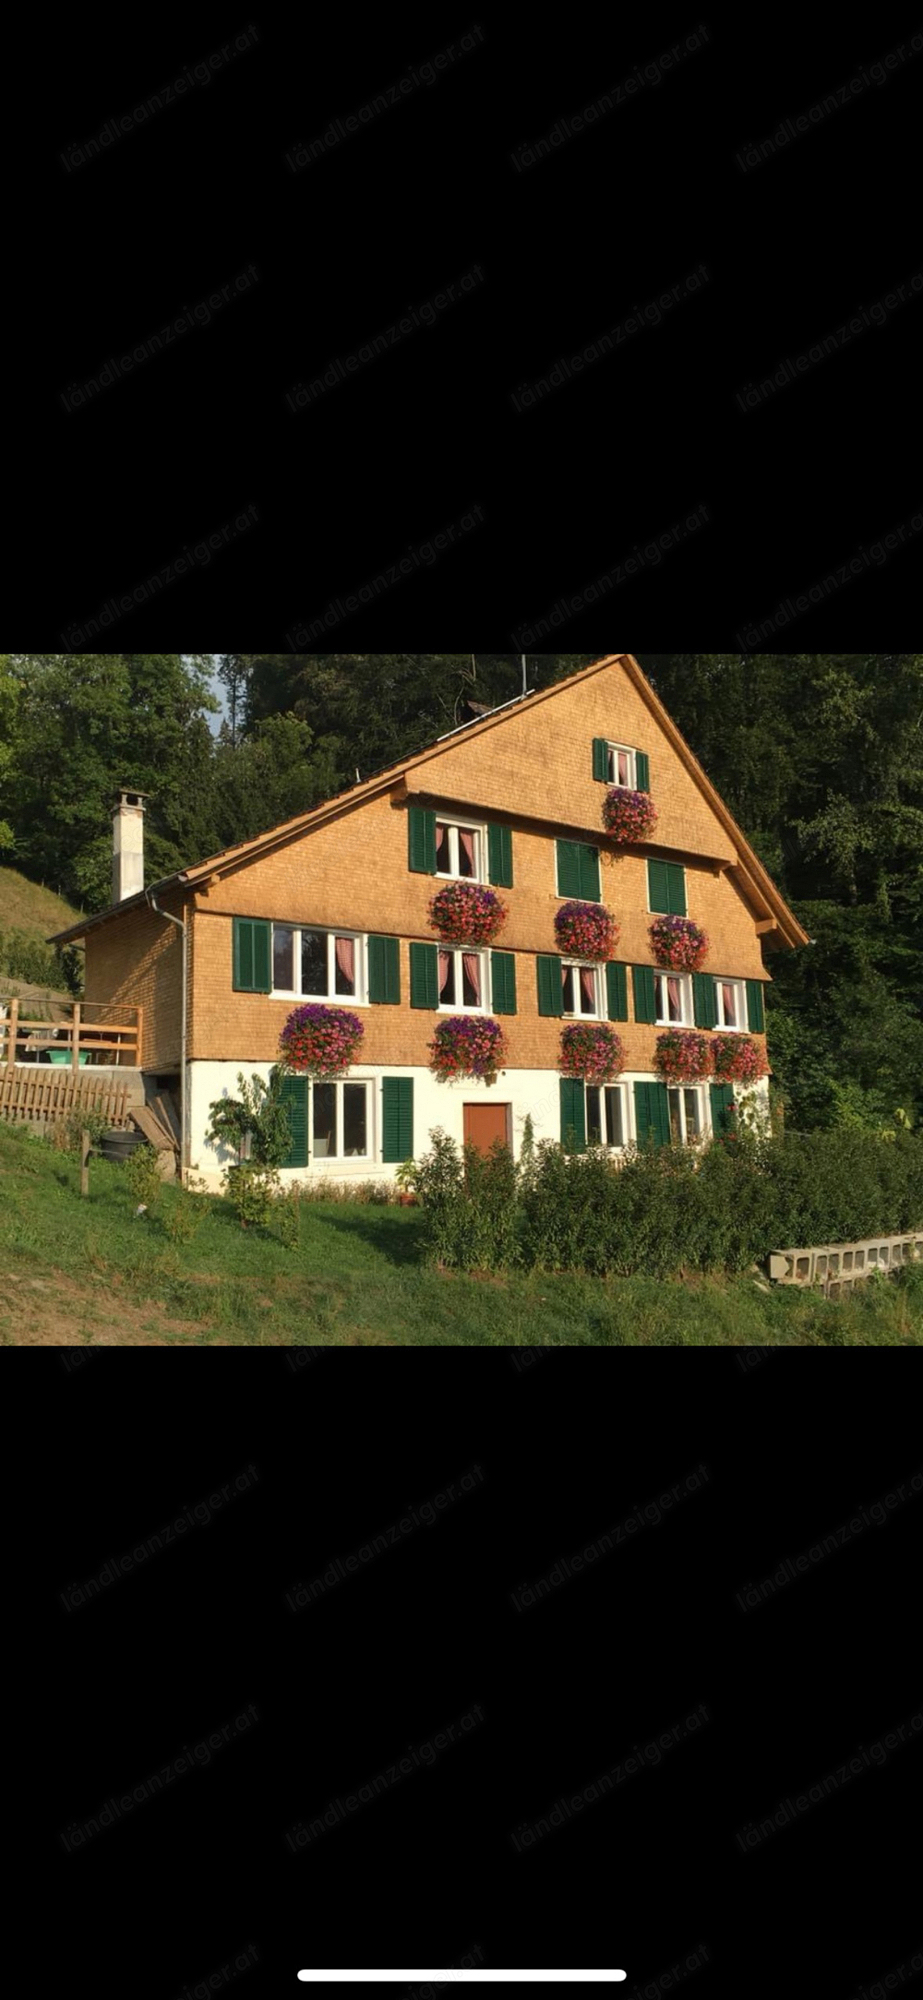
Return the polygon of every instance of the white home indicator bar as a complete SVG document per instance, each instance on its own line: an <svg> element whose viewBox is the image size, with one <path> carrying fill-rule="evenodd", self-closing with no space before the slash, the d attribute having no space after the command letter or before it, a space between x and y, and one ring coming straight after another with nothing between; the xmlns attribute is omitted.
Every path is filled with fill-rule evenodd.
<svg viewBox="0 0 923 2000"><path fill-rule="evenodd" d="M330 1982L447 1984L451 1981L499 1983L532 1981L550 1983L623 1981L628 1976L624 1970L580 1970L562 1971L466 1969L444 1968L440 1970L300 1970L297 1975L299 1981Z"/></svg>

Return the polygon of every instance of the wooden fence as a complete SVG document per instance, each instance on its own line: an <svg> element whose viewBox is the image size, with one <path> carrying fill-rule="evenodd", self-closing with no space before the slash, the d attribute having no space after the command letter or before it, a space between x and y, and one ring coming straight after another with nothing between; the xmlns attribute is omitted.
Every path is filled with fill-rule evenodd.
<svg viewBox="0 0 923 2000"><path fill-rule="evenodd" d="M56 1072L53 1068L35 1064L28 1067L0 1068L0 1120L13 1122L52 1121L78 1111L93 1111L106 1118L110 1126L123 1127L130 1123L128 1082L119 1083L116 1078L78 1071L75 1076L68 1068Z"/></svg>
<svg viewBox="0 0 923 2000"><path fill-rule="evenodd" d="M0 1017L0 1060L11 1073L15 1063L39 1063L47 1074L48 1068L67 1069L74 1073L100 1065L136 1067L140 1066L143 1009L122 1003L78 1002L57 1008L57 1019L50 1022L22 1018L19 997L12 998L6 1017Z"/></svg>

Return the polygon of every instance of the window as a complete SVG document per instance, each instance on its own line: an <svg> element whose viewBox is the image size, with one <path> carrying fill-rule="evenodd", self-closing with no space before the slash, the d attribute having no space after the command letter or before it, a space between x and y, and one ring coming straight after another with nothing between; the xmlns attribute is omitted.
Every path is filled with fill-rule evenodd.
<svg viewBox="0 0 923 2000"><path fill-rule="evenodd" d="M482 829L477 828L436 819L436 873L447 877L480 881L484 879Z"/></svg>
<svg viewBox="0 0 923 2000"><path fill-rule="evenodd" d="M601 1014L598 971L596 965L562 960L562 1012L564 1016L596 1018Z"/></svg>
<svg viewBox="0 0 923 2000"><path fill-rule="evenodd" d="M715 979L717 1028L725 1030L745 1030L747 1026L746 990L744 982L740 981Z"/></svg>
<svg viewBox="0 0 923 2000"><path fill-rule="evenodd" d="M618 1085L602 1087L586 1085L586 1125L587 1143L592 1146L601 1145L621 1149L629 1142L624 1088Z"/></svg>
<svg viewBox="0 0 923 2000"><path fill-rule="evenodd" d="M688 975L654 972L654 985L656 1024L663 1026L680 1026L689 1024L691 1020L690 982Z"/></svg>
<svg viewBox="0 0 923 2000"><path fill-rule="evenodd" d="M680 864L648 860L648 882L649 910L653 914L687 915L684 867Z"/></svg>
<svg viewBox="0 0 923 2000"><path fill-rule="evenodd" d="M363 1003L366 997L365 938L354 934L274 924L272 928L273 992L280 995L310 999L349 999Z"/></svg>
<svg viewBox="0 0 923 2000"><path fill-rule="evenodd" d="M314 1082L312 1090L312 1153L315 1160L368 1158L371 1150L370 1085L366 1082Z"/></svg>
<svg viewBox="0 0 923 2000"><path fill-rule="evenodd" d="M597 848L574 842L559 839L556 843L557 882L557 894L565 898L599 902L600 898L599 852Z"/></svg>
<svg viewBox="0 0 923 2000"><path fill-rule="evenodd" d="M697 1087L671 1088L667 1091L669 1106L671 1137L675 1144L693 1144L705 1131L703 1092Z"/></svg>
<svg viewBox="0 0 923 2000"><path fill-rule="evenodd" d="M622 745L607 743L607 775L609 784L616 787L636 789L637 772L635 751Z"/></svg>
<svg viewBox="0 0 923 2000"><path fill-rule="evenodd" d="M438 948L438 1004L441 1009L470 1011L484 1011L489 1003L486 973L486 954L458 949Z"/></svg>

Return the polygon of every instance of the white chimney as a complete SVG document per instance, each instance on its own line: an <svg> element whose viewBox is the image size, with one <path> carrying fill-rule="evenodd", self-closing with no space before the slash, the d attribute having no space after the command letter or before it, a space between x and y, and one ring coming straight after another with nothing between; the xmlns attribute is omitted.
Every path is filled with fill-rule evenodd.
<svg viewBox="0 0 923 2000"><path fill-rule="evenodd" d="M143 845L144 793L122 789L113 812L113 859L112 890L113 902L117 903L141 891L144 886Z"/></svg>

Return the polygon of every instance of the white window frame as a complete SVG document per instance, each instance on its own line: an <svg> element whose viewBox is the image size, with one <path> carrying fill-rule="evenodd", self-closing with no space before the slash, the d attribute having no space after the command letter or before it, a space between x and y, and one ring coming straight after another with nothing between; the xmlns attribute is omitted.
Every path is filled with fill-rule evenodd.
<svg viewBox="0 0 923 2000"><path fill-rule="evenodd" d="M484 1014L491 1012L489 987L490 973L489 954L486 949L478 948L472 951L467 947L438 944L438 951L448 951L455 960L455 991L463 990L463 978L462 955L475 956L480 960L480 983L482 999L478 1004L438 1001L438 1011L451 1014L462 1013ZM437 988L438 984L438 961L437 957Z"/></svg>
<svg viewBox="0 0 923 2000"><path fill-rule="evenodd" d="M309 1108L309 1168L330 1166L366 1168L377 1161L376 1140L376 1092L374 1079L364 1076L348 1076L338 1079L320 1079L312 1081ZM364 1087L366 1094L366 1130L367 1146L365 1154L347 1154L343 1152L319 1155L316 1151L314 1131L314 1095L318 1082L329 1082L336 1092L336 1125L338 1141L342 1146L343 1130L343 1091L345 1084Z"/></svg>
<svg viewBox="0 0 923 2000"><path fill-rule="evenodd" d="M437 830L440 825L447 828L449 836L450 860L453 864L448 870L436 869L437 879L449 881L470 881L485 885L488 877L487 831L486 825L464 819L455 820L437 811L435 815ZM461 874L459 870L460 843L458 837L460 829L475 835L475 873L469 876Z"/></svg>
<svg viewBox="0 0 923 2000"><path fill-rule="evenodd" d="M687 1028L694 1025L693 989L690 974L674 973L668 970L655 970L654 977L656 1026L667 1028ZM675 1022L669 1019L668 1002L666 982L668 978L678 978L680 982L681 1012L680 1020ZM661 1004L666 1011L661 1014Z"/></svg>
<svg viewBox="0 0 923 2000"><path fill-rule="evenodd" d="M607 740L608 782L610 786L620 789L637 790L637 752L632 748L624 744ZM617 760L619 753L628 757L628 779L626 784L622 785L617 775L618 766Z"/></svg>
<svg viewBox="0 0 923 2000"><path fill-rule="evenodd" d="M571 969L578 973L585 970L591 971L594 979L595 1011L591 1014L582 1009L574 1012L563 1010L563 980L562 983L562 1018L571 1022L588 1021L599 1021L606 1018L603 1002L602 981L602 972L599 964L586 961L581 961L568 956L561 959L562 970ZM575 997L579 998L582 991L581 983L578 978L575 982Z"/></svg>
<svg viewBox="0 0 923 2000"><path fill-rule="evenodd" d="M274 932L277 927L291 930L293 937L293 970L295 985L291 988L272 987L271 997L300 1000L310 1003L350 1006L364 1006L368 1004L368 965L367 934L354 932L344 927L333 928L317 924L288 924L281 921L272 923L271 930L272 975L275 976ZM324 994L304 993L301 988L301 932L314 932L327 937L328 991ZM351 938L355 947L355 994L337 993L335 982L335 938Z"/></svg>
<svg viewBox="0 0 923 2000"><path fill-rule="evenodd" d="M704 1086L696 1084L667 1085L668 1099L675 1095L678 1096L681 1128L681 1143L685 1145L696 1141L690 1141L687 1133L685 1095L687 1091L693 1092L697 1100L699 1116L699 1132L694 1138L704 1139L709 1136L711 1128L708 1103ZM670 1120L671 1140L673 1128L671 1115Z"/></svg>
<svg viewBox="0 0 923 2000"><path fill-rule="evenodd" d="M587 1102L587 1093L593 1089L599 1089L601 1096L600 1108L601 1119L605 1117L605 1092L609 1090L617 1093L620 1103L623 1138L621 1144L610 1143L605 1137L600 1141L605 1150L611 1153L621 1153L627 1151L633 1143L631 1119L631 1104L633 1095L626 1082L618 1081L613 1083L596 1085L584 1083L584 1115L588 1146L591 1142L589 1138L589 1114Z"/></svg>
<svg viewBox="0 0 923 2000"><path fill-rule="evenodd" d="M716 1025L719 1031L727 1033L746 1033L748 1029L748 1019L745 981L734 978L723 979L714 975L717 1020ZM722 989L724 985L732 986L735 990L737 1001L738 1020L730 1025L724 1021L724 1003Z"/></svg>

